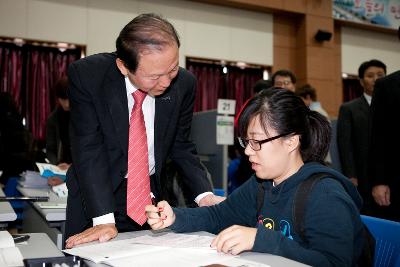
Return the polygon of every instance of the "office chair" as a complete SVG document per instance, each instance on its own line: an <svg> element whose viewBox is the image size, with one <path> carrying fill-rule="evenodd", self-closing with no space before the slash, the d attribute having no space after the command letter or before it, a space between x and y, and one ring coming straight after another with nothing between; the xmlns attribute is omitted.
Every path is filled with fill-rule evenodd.
<svg viewBox="0 0 400 267"><path fill-rule="evenodd" d="M376 240L374 267L400 267L400 223L392 221L368 216L364 215L361 215L362 220Z"/></svg>

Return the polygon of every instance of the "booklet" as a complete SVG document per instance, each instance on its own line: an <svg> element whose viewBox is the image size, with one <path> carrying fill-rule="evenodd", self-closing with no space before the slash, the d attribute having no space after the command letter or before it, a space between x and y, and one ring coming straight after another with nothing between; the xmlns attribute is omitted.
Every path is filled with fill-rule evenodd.
<svg viewBox="0 0 400 267"><path fill-rule="evenodd" d="M87 245L82 245L75 248L63 250L66 253L90 260L96 263L100 263L118 267L129 267L133 266L138 267L156 266L173 267L226 266L265 267L270 267L269 265L240 258L240 256L234 256L218 252L209 246L215 236L204 235L173 233L168 232L163 234L159 233L154 233L122 240L111 241L103 243L98 243Z"/></svg>
<svg viewBox="0 0 400 267"><path fill-rule="evenodd" d="M20 251L15 245L13 238L9 232L7 231L0 231L0 266L14 267L19 266L24 266L22 254L21 255Z"/></svg>
<svg viewBox="0 0 400 267"><path fill-rule="evenodd" d="M58 176L59 177L65 181L66 177L66 174L67 170L63 170L61 169L57 166L52 164L46 163L39 163L37 162L36 164L39 170L41 176L46 177L54 176Z"/></svg>

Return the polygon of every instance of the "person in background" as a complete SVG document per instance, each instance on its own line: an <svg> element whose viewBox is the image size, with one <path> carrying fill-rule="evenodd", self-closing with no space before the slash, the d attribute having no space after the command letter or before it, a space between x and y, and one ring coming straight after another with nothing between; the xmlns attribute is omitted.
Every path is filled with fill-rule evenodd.
<svg viewBox="0 0 400 267"><path fill-rule="evenodd" d="M128 23L121 31L116 41L116 53L102 53L90 56L72 63L69 68L68 75L70 86L69 92L71 108L71 142L73 163L67 173L68 195L66 221L66 247L70 248L80 244L97 240L103 242L115 237L120 232L148 229L146 222L145 205L164 198L166 188L164 172L167 159L173 160L182 176L192 200L201 206L216 204L224 199L213 194L208 174L198 158L194 144L189 140L196 88L196 78L184 69L179 67L179 53L180 41L175 28L166 19L154 14L141 14Z"/></svg>
<svg viewBox="0 0 400 267"><path fill-rule="evenodd" d="M236 255L244 251L262 252L281 256L313 266L354 266L360 257L364 241L363 226L358 210L362 204L362 199L353 184L341 174L321 164L329 148L331 133L330 125L326 118L317 112L309 110L301 99L292 92L282 88L273 88L263 91L251 99L240 116L239 123L240 141L255 173L247 182L237 189L221 203L210 207L187 209L173 208L165 201L158 202L157 207L150 205L146 206L148 224L155 230L168 227L175 232L186 232L205 231L218 234L211 244L217 251ZM294 196L299 185L310 176L321 172L328 173L327 177L314 185L305 209L304 219L305 241L300 237L299 233L293 232L293 214ZM264 193L264 200L257 201L260 190ZM256 203L263 203L259 210Z"/></svg>
<svg viewBox="0 0 400 267"><path fill-rule="evenodd" d="M296 81L297 81L296 77L291 71L287 70L278 70L272 75L271 80L274 87L284 88L294 92L296 87Z"/></svg>
<svg viewBox="0 0 400 267"><path fill-rule="evenodd" d="M23 118L18 111L16 104L10 93L6 92L0 92L0 170L2 171L0 181L2 184L6 184L10 177L17 177L24 171L29 170L33 170L33 160L30 155L31 153L33 139L31 134L25 127L23 123Z"/></svg>
<svg viewBox="0 0 400 267"><path fill-rule="evenodd" d="M372 184L372 194L375 204L374 208L375 216L397 221L400 222L400 177L398 169L398 165L400 161L399 153L400 149L400 143L392 140L397 136L397 124L400 111L399 105L400 101L400 71L397 71L379 80L375 83L375 87L372 98L371 109L370 148L370 153L368 174ZM400 41L400 25L398 31L398 37Z"/></svg>
<svg viewBox="0 0 400 267"><path fill-rule="evenodd" d="M255 95L256 94L260 92L265 89L271 88L273 85L271 80L267 80L261 79L257 81L253 87L253 91Z"/></svg>
<svg viewBox="0 0 400 267"><path fill-rule="evenodd" d="M361 64L358 70L359 79L364 91L362 96L349 102L345 103L340 106L339 114L337 122L337 138L338 150L343 174L349 178L358 189L364 200L364 205L362 212L366 214L371 214L371 185L367 176L368 166L369 144L369 130L370 108L371 99L374 88L375 81L380 78L386 76L386 65L382 62L376 59L372 59Z"/></svg>
<svg viewBox="0 0 400 267"><path fill-rule="evenodd" d="M316 89L309 84L306 84L302 86L295 89L295 94L301 97L304 102L310 109L311 110L316 111L320 113L326 117L329 121L329 116L327 112L323 109L321 104L317 99Z"/></svg>
<svg viewBox="0 0 400 267"><path fill-rule="evenodd" d="M70 111L70 105L68 95L68 79L66 76L59 79L55 84L54 89L57 101L57 107L50 115L47 120L46 127L46 156L50 163L54 165L58 165L59 169L67 170L72 162L69 131ZM48 184L54 186L64 182L59 176L48 177Z"/></svg>

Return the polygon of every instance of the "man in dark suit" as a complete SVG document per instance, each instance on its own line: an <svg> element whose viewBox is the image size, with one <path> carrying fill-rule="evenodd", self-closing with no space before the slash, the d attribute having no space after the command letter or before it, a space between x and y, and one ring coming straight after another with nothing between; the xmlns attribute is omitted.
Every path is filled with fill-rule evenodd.
<svg viewBox="0 0 400 267"><path fill-rule="evenodd" d="M48 118L46 124L46 156L50 163L56 165L60 168L66 170L68 169L72 161L71 157L71 153L69 131L69 122L70 118L68 92L68 79L66 76L59 79L56 83L54 87L58 105ZM52 186L58 185L64 182L64 180L57 176L48 177L48 184Z"/></svg>
<svg viewBox="0 0 400 267"><path fill-rule="evenodd" d="M358 71L360 82L364 92L362 96L349 102L342 104L340 108L337 123L337 141L340 160L343 174L350 178L354 185L357 186L359 192L363 198L364 204L362 212L370 214L371 199L370 188L367 178L368 150L369 139L368 135L369 127L369 110L375 81L380 78L386 75L386 68L385 64L378 60L370 60L361 64Z"/></svg>
<svg viewBox="0 0 400 267"><path fill-rule="evenodd" d="M396 141L398 134L398 125L400 110L400 71L397 71L384 78L380 79L376 82L371 105L371 143L370 150L369 175L373 186L372 191L372 195L377 206L374 210L376 216L400 222L400 174L399 170L400 154L400 142ZM399 39L400 37L400 27L399 29Z"/></svg>
<svg viewBox="0 0 400 267"><path fill-rule="evenodd" d="M116 42L117 53L104 53L91 56L73 63L69 69L71 116L71 142L73 163L67 173L68 199L66 226L66 248L95 240L106 241L116 236L119 232L149 229L146 223L142 226L134 221L127 212L127 187L130 177L131 151L139 150L146 142L139 143L133 148L128 134L135 125L130 119L131 112L135 106L134 93L146 93L142 106L146 134L148 157L144 153L142 158L148 160L148 175L150 175L150 188L157 201L162 199L166 196L163 171L167 157L174 161L185 178L185 182L193 199L201 206L215 204L222 200L210 192L212 188L206 172L196 155L195 145L189 141L196 84L195 77L179 66L179 39L174 28L168 21L154 14L144 14L135 18L122 29ZM139 173L139 169L132 172Z"/></svg>

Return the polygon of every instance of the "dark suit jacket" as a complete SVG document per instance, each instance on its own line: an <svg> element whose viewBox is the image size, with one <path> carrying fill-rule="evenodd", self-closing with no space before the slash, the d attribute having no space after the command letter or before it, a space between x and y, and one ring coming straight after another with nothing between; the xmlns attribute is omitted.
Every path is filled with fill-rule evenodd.
<svg viewBox="0 0 400 267"><path fill-rule="evenodd" d="M116 55L111 53L105 53L87 57L72 64L69 69L71 117L71 141L73 162L72 166L68 171L67 185L69 190L66 229L66 236L80 232L91 225L91 219L115 211L116 196L115 192L127 173L127 161L129 118L126 89L124 78L116 66ZM163 198L165 188L162 173L167 157L174 161L185 178L186 183L191 192L192 200L201 193L212 190L206 173L197 156L195 146L189 139L196 88L196 81L193 75L181 68L177 76L163 95L156 97L155 104L155 120L154 124L155 138L155 175L152 175L151 187L158 200Z"/></svg>
<svg viewBox="0 0 400 267"><path fill-rule="evenodd" d="M56 165L60 163L71 163L71 158L69 132L68 130L69 126L69 111L64 111L61 107L57 107L50 115L47 120L46 125L46 156L50 163Z"/></svg>
<svg viewBox="0 0 400 267"><path fill-rule="evenodd" d="M343 174L348 177L354 177L358 179L359 186L358 187L359 191L364 199L370 195L368 188L367 173L369 134L369 110L370 108L364 96L363 96L341 105L337 122L337 142L340 160Z"/></svg>
<svg viewBox="0 0 400 267"><path fill-rule="evenodd" d="M391 196L398 201L400 198L400 173L399 169L400 159L400 143L398 139L399 134L398 130L400 118L400 70L376 81L371 106L371 145L370 149L371 153L370 161L369 165L370 175L373 185L388 185L391 190ZM399 209L396 213L400 214Z"/></svg>

